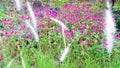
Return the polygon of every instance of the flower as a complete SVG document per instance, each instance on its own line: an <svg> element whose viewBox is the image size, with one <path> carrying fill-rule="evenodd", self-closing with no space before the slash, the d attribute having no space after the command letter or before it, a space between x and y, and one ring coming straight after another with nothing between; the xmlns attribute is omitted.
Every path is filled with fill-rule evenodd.
<svg viewBox="0 0 120 68"><path fill-rule="evenodd" d="M9 28L12 29L13 25L12 26L10 23Z"/></svg>
<svg viewBox="0 0 120 68"><path fill-rule="evenodd" d="M106 41L102 41L101 44L103 45L107 45L107 42Z"/></svg>
<svg viewBox="0 0 120 68"><path fill-rule="evenodd" d="M2 61L2 54L0 54L0 61Z"/></svg>
<svg viewBox="0 0 120 68"><path fill-rule="evenodd" d="M24 20L26 20L26 17L23 15L20 17Z"/></svg>
<svg viewBox="0 0 120 68"><path fill-rule="evenodd" d="M5 25L7 24L7 21L2 21L2 24Z"/></svg>
<svg viewBox="0 0 120 68"><path fill-rule="evenodd" d="M82 44L83 41L81 40L79 40L79 44Z"/></svg>
<svg viewBox="0 0 120 68"><path fill-rule="evenodd" d="M44 27L44 23L43 25L42 23L37 27L40 28Z"/></svg>
<svg viewBox="0 0 120 68"><path fill-rule="evenodd" d="M30 34L28 34L28 39L31 40L32 39L32 35Z"/></svg>
<svg viewBox="0 0 120 68"><path fill-rule="evenodd" d="M7 31L3 34L7 37L10 37L12 35Z"/></svg>
<svg viewBox="0 0 120 68"><path fill-rule="evenodd" d="M104 45L104 48L107 49L107 42L106 41L102 41L101 44Z"/></svg>
<svg viewBox="0 0 120 68"><path fill-rule="evenodd" d="M100 49L102 48L97 48L98 51L102 50Z"/></svg>
<svg viewBox="0 0 120 68"><path fill-rule="evenodd" d="M24 25L20 27L20 30L25 30L25 26Z"/></svg>

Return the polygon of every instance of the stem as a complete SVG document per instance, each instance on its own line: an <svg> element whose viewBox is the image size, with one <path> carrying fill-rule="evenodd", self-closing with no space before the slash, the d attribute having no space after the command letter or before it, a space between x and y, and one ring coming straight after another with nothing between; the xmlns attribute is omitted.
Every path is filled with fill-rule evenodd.
<svg viewBox="0 0 120 68"><path fill-rule="evenodd" d="M27 68L26 67L24 60L22 56L22 52L21 51L20 55L22 62L23 68Z"/></svg>
<svg viewBox="0 0 120 68"><path fill-rule="evenodd" d="M66 42L65 37L64 28L62 26L62 30L63 40L65 48L66 48Z"/></svg>
<svg viewBox="0 0 120 68"><path fill-rule="evenodd" d="M7 68L11 68L10 67L15 58L14 58L8 63Z"/></svg>

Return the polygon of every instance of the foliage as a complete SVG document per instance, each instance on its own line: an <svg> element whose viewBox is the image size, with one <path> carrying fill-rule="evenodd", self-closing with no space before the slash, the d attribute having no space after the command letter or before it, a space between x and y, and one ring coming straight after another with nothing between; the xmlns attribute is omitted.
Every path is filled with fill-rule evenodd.
<svg viewBox="0 0 120 68"><path fill-rule="evenodd" d="M6 67L12 59L16 59L11 63L11 68L15 68L20 67L18 68L23 68L22 60L21 56L22 56L25 63L25 67L28 68L32 67L35 68L95 68L93 67L99 68L103 67L104 68L118 68L120 67L120 63L119 59L120 55L120 45L119 47L120 39L120 34L116 37L115 46L112 53L108 54L105 47L107 46L105 41L104 38L104 21L102 11L104 9L97 7L93 8L92 9L90 4L78 3L80 4L73 4L61 6L61 8L52 9L47 7L44 8L42 16L41 15L40 11L38 12L37 8L34 8L35 15L38 22L38 24L37 22L39 32L40 40L39 42L35 42L33 36L29 31L29 30L24 23L24 20L28 19L31 23L31 17L28 15L27 8L23 8L26 14L26 16L22 15L16 9L16 8L10 10L6 12L4 11L0 11L0 13L2 16L0 23L1 21L1 23L4 27L2 31L3 33L2 39L0 43L0 55L2 54L3 59L0 62L0 67L2 68L6 68ZM66 59L63 63L59 63L59 58L64 48L64 44L63 43L61 27L55 22L50 19L50 17L53 17L58 19L62 21L70 29L64 31L66 37L67 45L71 44L71 50ZM4 12L5 14L2 13Z"/></svg>

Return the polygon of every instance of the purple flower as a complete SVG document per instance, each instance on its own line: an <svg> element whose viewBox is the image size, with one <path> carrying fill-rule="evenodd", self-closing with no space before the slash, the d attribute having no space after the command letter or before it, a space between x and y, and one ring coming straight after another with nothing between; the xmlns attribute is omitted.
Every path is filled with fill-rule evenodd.
<svg viewBox="0 0 120 68"><path fill-rule="evenodd" d="M2 61L2 54L0 54L0 61Z"/></svg>
<svg viewBox="0 0 120 68"><path fill-rule="evenodd" d="M12 29L13 25L12 26L10 23L9 28Z"/></svg>
<svg viewBox="0 0 120 68"><path fill-rule="evenodd" d="M79 44L82 44L84 42L81 40L79 40Z"/></svg>
<svg viewBox="0 0 120 68"><path fill-rule="evenodd" d="M28 34L28 39L31 40L32 39L32 35L30 34Z"/></svg>
<svg viewBox="0 0 120 68"><path fill-rule="evenodd" d="M102 49L100 48L96 49L99 51Z"/></svg>
<svg viewBox="0 0 120 68"><path fill-rule="evenodd" d="M12 35L10 33L6 31L4 34L6 37L10 37Z"/></svg>
<svg viewBox="0 0 120 68"><path fill-rule="evenodd" d="M7 24L7 21L2 21L2 24L5 25Z"/></svg>
<svg viewBox="0 0 120 68"><path fill-rule="evenodd" d="M107 42L106 41L102 41L101 44L103 45L107 45Z"/></svg>
<svg viewBox="0 0 120 68"><path fill-rule="evenodd" d="M73 38L73 32L71 31L69 32L67 32L66 35L68 39Z"/></svg>
<svg viewBox="0 0 120 68"><path fill-rule="evenodd" d="M37 27L40 28L44 27L44 23L43 25L42 23Z"/></svg>
<svg viewBox="0 0 120 68"><path fill-rule="evenodd" d="M24 25L20 27L20 30L25 30L25 26Z"/></svg>
<svg viewBox="0 0 120 68"><path fill-rule="evenodd" d="M107 42L106 41L102 41L101 44L104 45L104 48L107 49Z"/></svg>
<svg viewBox="0 0 120 68"><path fill-rule="evenodd" d="M23 14L21 18L24 20L26 20L26 18Z"/></svg>

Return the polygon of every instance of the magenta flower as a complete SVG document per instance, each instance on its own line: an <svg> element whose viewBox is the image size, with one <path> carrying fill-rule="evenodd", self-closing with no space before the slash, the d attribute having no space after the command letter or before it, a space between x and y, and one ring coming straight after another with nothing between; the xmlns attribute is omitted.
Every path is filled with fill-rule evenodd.
<svg viewBox="0 0 120 68"><path fill-rule="evenodd" d="M6 31L4 34L6 37L10 37L12 35L10 33Z"/></svg>
<svg viewBox="0 0 120 68"><path fill-rule="evenodd" d="M98 30L98 26L96 25L97 26L92 26L92 30L95 32L99 31Z"/></svg>
<svg viewBox="0 0 120 68"><path fill-rule="evenodd" d="M2 24L5 25L7 24L7 21L2 21Z"/></svg>
<svg viewBox="0 0 120 68"><path fill-rule="evenodd" d="M59 26L56 30L59 32L63 31L62 30L61 26L60 28Z"/></svg>
<svg viewBox="0 0 120 68"><path fill-rule="evenodd" d="M28 39L31 40L32 40L32 35L30 34L28 34Z"/></svg>
<svg viewBox="0 0 120 68"><path fill-rule="evenodd" d="M102 49L100 48L96 49L99 51Z"/></svg>
<svg viewBox="0 0 120 68"><path fill-rule="evenodd" d="M40 16L40 14L36 12L35 14L34 12L35 16L35 17L39 18Z"/></svg>
<svg viewBox="0 0 120 68"><path fill-rule="evenodd" d="M2 54L0 54L0 61L2 61Z"/></svg>
<svg viewBox="0 0 120 68"><path fill-rule="evenodd" d="M6 21L12 22L12 18L8 18L8 20Z"/></svg>
<svg viewBox="0 0 120 68"><path fill-rule="evenodd" d="M14 34L16 32L13 30L9 32L12 34Z"/></svg>
<svg viewBox="0 0 120 68"><path fill-rule="evenodd" d="M107 42L106 41L102 41L101 44L103 45L107 45Z"/></svg>
<svg viewBox="0 0 120 68"><path fill-rule="evenodd" d="M10 23L9 28L12 29L13 25L12 26Z"/></svg>
<svg viewBox="0 0 120 68"><path fill-rule="evenodd" d="M40 28L44 27L44 23L43 25L42 23L37 27Z"/></svg>
<svg viewBox="0 0 120 68"><path fill-rule="evenodd" d="M2 18L2 21L7 21L7 19L6 18Z"/></svg>
<svg viewBox="0 0 120 68"><path fill-rule="evenodd" d="M15 10L12 9L8 11L12 12L11 13Z"/></svg>
<svg viewBox="0 0 120 68"><path fill-rule="evenodd" d="M71 30L70 32L66 32L66 35L68 39L73 38L73 32Z"/></svg>
<svg viewBox="0 0 120 68"><path fill-rule="evenodd" d="M104 48L107 49L107 42L106 41L102 41L101 44L104 45Z"/></svg>
<svg viewBox="0 0 120 68"><path fill-rule="evenodd" d="M79 44L82 44L84 42L81 40L79 40Z"/></svg>
<svg viewBox="0 0 120 68"><path fill-rule="evenodd" d="M20 27L20 30L25 30L25 26L24 25Z"/></svg>
<svg viewBox="0 0 120 68"><path fill-rule="evenodd" d="M20 17L24 20L26 20L26 17L23 15Z"/></svg>

